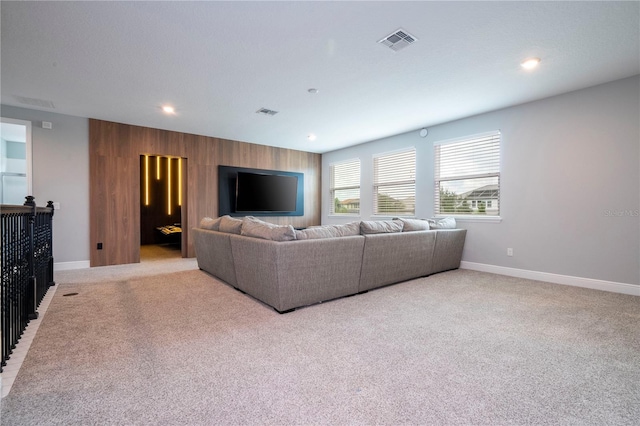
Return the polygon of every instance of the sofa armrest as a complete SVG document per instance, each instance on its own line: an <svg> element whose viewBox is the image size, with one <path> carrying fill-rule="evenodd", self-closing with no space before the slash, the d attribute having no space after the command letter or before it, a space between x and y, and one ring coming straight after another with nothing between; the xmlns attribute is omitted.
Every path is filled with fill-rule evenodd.
<svg viewBox="0 0 640 426"><path fill-rule="evenodd" d="M436 236L435 247L432 264L432 269L431 273L436 273L459 268L462 256L466 234L466 229L442 229L436 231Z"/></svg>
<svg viewBox="0 0 640 426"><path fill-rule="evenodd" d="M234 264L236 268L237 288L271 306L276 307L279 303L279 296L277 276L278 267L277 262L277 253L276 246L279 242L237 235L231 236L231 250L234 260Z"/></svg>
<svg viewBox="0 0 640 426"><path fill-rule="evenodd" d="M230 234L198 228L193 228L192 233L194 240L194 246L198 263L198 267L233 286L237 286L237 282L233 258L231 253Z"/></svg>
<svg viewBox="0 0 640 426"><path fill-rule="evenodd" d="M436 236L436 231L416 231L396 233L376 234L365 235L365 242L359 291L364 291L390 284L429 275L432 269L432 262Z"/></svg>

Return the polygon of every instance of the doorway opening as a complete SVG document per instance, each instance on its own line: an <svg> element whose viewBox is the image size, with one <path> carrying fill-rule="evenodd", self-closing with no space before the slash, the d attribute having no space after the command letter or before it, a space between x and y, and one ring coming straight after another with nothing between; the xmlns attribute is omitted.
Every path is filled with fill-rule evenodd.
<svg viewBox="0 0 640 426"><path fill-rule="evenodd" d="M186 257L185 233L181 231L187 227L183 221L186 217L186 206L185 181L186 159L178 157L155 155L140 155L140 256L142 261L171 259L175 258Z"/></svg>
<svg viewBox="0 0 640 426"><path fill-rule="evenodd" d="M0 123L0 204L23 205L26 195L32 195L32 175L31 171L32 157L31 122L22 120L11 119L2 117Z"/></svg>

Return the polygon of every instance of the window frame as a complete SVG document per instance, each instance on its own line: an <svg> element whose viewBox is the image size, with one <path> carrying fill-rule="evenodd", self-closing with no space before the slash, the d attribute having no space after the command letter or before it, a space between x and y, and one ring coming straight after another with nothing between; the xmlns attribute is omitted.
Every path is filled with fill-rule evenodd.
<svg viewBox="0 0 640 426"><path fill-rule="evenodd" d="M417 169L417 151L415 146L411 146L396 150L379 153L373 155L372 163L373 169L373 174L372 178L373 182L372 193L372 215L378 217L415 217L416 213L417 183L416 177ZM410 185L413 184L413 212L400 212L396 211L382 212L378 212L378 188L382 186L386 187L395 185L399 186L404 185ZM393 156L410 153L411 151L413 155L413 179L408 179L398 180L394 182L386 182L382 183L378 181L378 177L376 163L380 158Z"/></svg>
<svg viewBox="0 0 640 426"><path fill-rule="evenodd" d="M361 214L361 206L359 201L358 212L347 212L345 213L335 212L335 194L336 190L358 190L358 199L361 200L362 180L362 160L358 157L339 161L329 164L329 196L330 194L329 210L328 214L331 216L346 216L359 217ZM335 186L335 166L351 164L349 163L357 163L358 171L358 185Z"/></svg>
<svg viewBox="0 0 640 426"><path fill-rule="evenodd" d="M497 130L464 136L456 138L437 141L433 143L434 148L433 153L434 174L433 217L454 217L459 220L466 221L491 222L500 222L502 219L502 202L501 198L502 178L502 133L499 129ZM497 166L497 170L495 171L474 174L470 173L442 178L438 175L439 169L438 146L467 143L471 144L476 143L483 139L493 139L493 142L497 142L497 158L493 159ZM497 178L497 197L492 200L483 200L485 208L497 208L497 214L480 214L456 212L454 213L440 213L440 188L441 182L454 181L460 181L481 178Z"/></svg>

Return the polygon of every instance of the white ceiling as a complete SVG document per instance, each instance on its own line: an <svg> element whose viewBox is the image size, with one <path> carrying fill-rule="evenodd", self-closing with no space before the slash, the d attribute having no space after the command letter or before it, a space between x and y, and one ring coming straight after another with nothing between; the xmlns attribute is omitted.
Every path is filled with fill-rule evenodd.
<svg viewBox="0 0 640 426"><path fill-rule="evenodd" d="M640 74L640 2L346 2L1 2L1 100L3 104L314 152L325 152L634 75ZM376 42L401 27L419 40L398 53ZM518 64L531 55L543 59L537 71L527 73ZM171 117L160 111L161 104L173 104L178 112ZM25 97L52 103L49 107L25 104ZM254 113L261 107L279 111L274 117ZM318 135L314 142L307 140L309 132ZM319 88L319 94L307 93L308 88Z"/></svg>

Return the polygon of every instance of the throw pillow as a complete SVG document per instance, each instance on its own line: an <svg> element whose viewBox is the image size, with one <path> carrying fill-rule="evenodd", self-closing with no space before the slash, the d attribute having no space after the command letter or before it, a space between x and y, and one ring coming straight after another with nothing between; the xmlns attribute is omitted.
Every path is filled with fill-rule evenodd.
<svg viewBox="0 0 640 426"><path fill-rule="evenodd" d="M451 217L444 217L446 218L438 219L430 219L429 222L430 225L430 229L455 229L456 227L456 222L455 218Z"/></svg>
<svg viewBox="0 0 640 426"><path fill-rule="evenodd" d="M290 241L296 239L296 233L292 225L278 225L266 222L251 216L243 218L242 222L241 235L275 241Z"/></svg>
<svg viewBox="0 0 640 426"><path fill-rule="evenodd" d="M396 220L388 220L386 221L364 221L360 222L360 230L361 234L370 234L387 233L402 232L403 228L403 222Z"/></svg>
<svg viewBox="0 0 640 426"><path fill-rule="evenodd" d="M342 225L334 225L339 232L340 232L341 236L349 236L360 235L360 223L361 222L358 221L354 222L350 222L346 224Z"/></svg>
<svg viewBox="0 0 640 426"><path fill-rule="evenodd" d="M412 219L398 218L403 224L403 232L407 232L425 230L430 230L430 223L426 220L416 219Z"/></svg>
<svg viewBox="0 0 640 426"><path fill-rule="evenodd" d="M200 224L200 228L204 229L217 231L219 230L221 218L214 219L210 217L205 217L201 220Z"/></svg>
<svg viewBox="0 0 640 426"><path fill-rule="evenodd" d="M306 229L302 230L296 230L296 239L299 240L318 239L339 237L340 236L334 228L330 227L320 226L310 227Z"/></svg>
<svg viewBox="0 0 640 426"><path fill-rule="evenodd" d="M360 222L350 222L350 223L339 225L332 225L312 226L303 230L298 230L296 233L297 239L309 239L330 238L348 236L360 235Z"/></svg>
<svg viewBox="0 0 640 426"><path fill-rule="evenodd" d="M296 239L301 240L311 239L332 238L338 237L360 235L360 222L350 222L350 223L339 225L332 225L312 226L303 230L296 230Z"/></svg>
<svg viewBox="0 0 640 426"><path fill-rule="evenodd" d="M241 219L237 219L227 215L220 217L219 231L222 232L237 234L241 234L242 223L243 223Z"/></svg>

